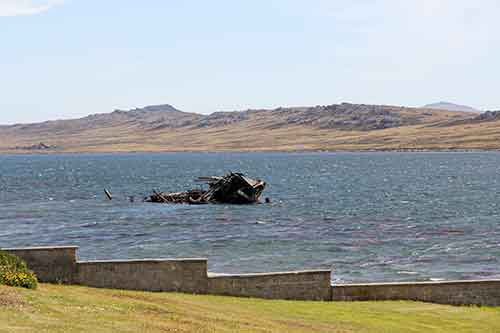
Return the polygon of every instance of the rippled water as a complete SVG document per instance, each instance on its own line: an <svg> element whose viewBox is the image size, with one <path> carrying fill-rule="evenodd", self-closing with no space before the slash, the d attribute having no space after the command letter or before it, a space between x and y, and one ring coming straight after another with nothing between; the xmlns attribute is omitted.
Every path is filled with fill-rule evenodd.
<svg viewBox="0 0 500 333"><path fill-rule="evenodd" d="M346 282L478 278L500 278L500 153L486 153L222 153L38 155L20 156L0 155L0 247L69 244L80 245L80 259L167 257L208 257L211 272L251 272L334 267L333 280ZM245 172L249 175L262 178L270 184L265 193L274 200L271 205L236 206L212 205L197 206L152 204L128 201L126 196L135 195L138 199L155 189L177 191L197 186L193 179L200 175L218 175L230 170ZM107 202L103 193L104 186L113 192L115 200Z"/></svg>

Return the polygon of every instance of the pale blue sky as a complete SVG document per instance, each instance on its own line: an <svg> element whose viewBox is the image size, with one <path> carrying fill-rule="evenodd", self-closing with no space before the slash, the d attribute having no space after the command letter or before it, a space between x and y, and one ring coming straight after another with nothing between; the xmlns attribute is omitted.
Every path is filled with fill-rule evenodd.
<svg viewBox="0 0 500 333"><path fill-rule="evenodd" d="M0 124L75 117L154 104L169 103L184 111L207 113L217 111L348 102L416 106L443 100L466 104L483 109L500 109L498 86L500 75L500 1L496 0L265 0L172 1L168 0L58 0L54 1L0 0Z"/></svg>

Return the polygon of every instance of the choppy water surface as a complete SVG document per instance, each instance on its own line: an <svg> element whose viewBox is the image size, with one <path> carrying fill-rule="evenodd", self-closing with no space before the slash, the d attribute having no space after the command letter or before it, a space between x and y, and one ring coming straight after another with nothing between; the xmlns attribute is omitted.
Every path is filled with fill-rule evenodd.
<svg viewBox="0 0 500 333"><path fill-rule="evenodd" d="M345 282L480 278L500 278L500 153L494 153L246 153L170 153L166 154L129 154L22 156L0 155L0 247L69 244L80 245L80 259L167 257L208 257L210 270L218 272L251 272L334 267L333 280ZM245 172L249 175L265 179L269 185L265 194L273 199L272 205L235 206L213 205L194 206L129 203L126 196L135 195L138 199L155 189L177 191L197 186L193 179L200 175L218 175L230 170ZM113 192L115 200L107 202L103 193L104 186Z"/></svg>

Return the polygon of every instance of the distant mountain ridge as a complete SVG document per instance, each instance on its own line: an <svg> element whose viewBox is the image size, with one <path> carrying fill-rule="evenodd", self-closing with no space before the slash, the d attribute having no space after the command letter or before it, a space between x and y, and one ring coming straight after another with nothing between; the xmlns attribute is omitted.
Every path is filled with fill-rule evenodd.
<svg viewBox="0 0 500 333"><path fill-rule="evenodd" d="M117 109L110 113L95 114L76 119L46 121L41 123L11 125L10 128L18 128L24 130L49 130L66 132L71 131L110 126L124 125L135 126L145 129L151 130L167 128L182 128L186 127L199 128L209 128L226 126L243 122L253 122L264 128L274 129L294 125L301 125L324 129L355 130L373 130L425 123L436 121L439 114L426 109L384 105L375 105L343 103L322 106L306 107L280 107L276 109L251 109L243 111L217 112L207 115L181 111L168 104L154 105L128 110L121 110Z"/></svg>
<svg viewBox="0 0 500 333"><path fill-rule="evenodd" d="M470 112L474 112L478 113L482 111L479 110L469 106L452 103L443 101L441 101L441 102L424 105L423 108L436 109L452 111Z"/></svg>
<svg viewBox="0 0 500 333"><path fill-rule="evenodd" d="M110 113L93 114L82 118L75 119L55 120L51 120L39 123L25 124L18 124L4 127L4 129L12 128L24 131L30 131L41 132L48 131L61 134L67 133L69 134L78 131L118 126L126 126L139 127L149 129L155 128L160 124L167 124L171 127L182 127L203 116L198 114L184 112L179 110L168 104L155 105L132 109L127 111L116 109Z"/></svg>
<svg viewBox="0 0 500 333"><path fill-rule="evenodd" d="M102 152L125 151L179 151L250 150L369 149L400 149L428 147L429 142L440 147L453 147L457 136L455 127L450 134L455 135L448 141L440 140L445 132L451 131L453 126L496 126L497 114L485 115L486 119L478 119L478 113L442 110L431 108L417 108L397 106L342 103L307 107L281 107L273 109L257 109L229 112L216 112L207 115L182 111L169 104L154 105L128 110L115 110L110 113L94 114L78 119L46 121L41 123L0 126L0 151L13 152L32 151L24 148L43 146L42 152ZM463 145L463 141L459 141L457 145Z"/></svg>

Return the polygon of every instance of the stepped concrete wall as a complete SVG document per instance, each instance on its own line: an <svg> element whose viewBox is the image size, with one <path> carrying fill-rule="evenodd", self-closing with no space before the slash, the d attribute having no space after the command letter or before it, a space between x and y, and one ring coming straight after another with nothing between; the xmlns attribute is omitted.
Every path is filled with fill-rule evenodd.
<svg viewBox="0 0 500 333"><path fill-rule="evenodd" d="M332 300L337 301L356 301L379 300L411 300L456 305L471 305L500 306L500 280L471 280L467 281L418 282L398 283L381 283L359 284L335 285L332 289Z"/></svg>
<svg viewBox="0 0 500 333"><path fill-rule="evenodd" d="M209 274L208 285L208 293L219 295L254 297L273 299L315 300L331 300L331 271L305 271L270 273L248 274L229 275L217 274Z"/></svg>
<svg viewBox="0 0 500 333"><path fill-rule="evenodd" d="M193 293L279 299L339 301L394 300L410 300L459 305L475 305L500 306L500 280L382 283L330 285L331 272L326 270L228 275L207 273L207 259L154 259L132 260L90 261L77 261L77 246L60 246L56 247L12 248L3 250L22 258L37 275L41 282L78 284L95 287L112 288L151 291L171 291Z"/></svg>
<svg viewBox="0 0 500 333"><path fill-rule="evenodd" d="M192 293L229 295L278 299L322 300L330 300L330 271L313 271L255 274L247 274L235 276L208 276L206 259L154 259L132 260L88 261L77 261L76 252L77 246L68 246L64 247L44 247L9 249L5 250L24 259L28 265L37 275L41 282L59 282L71 284L79 284L94 287L152 291L170 291Z"/></svg>

